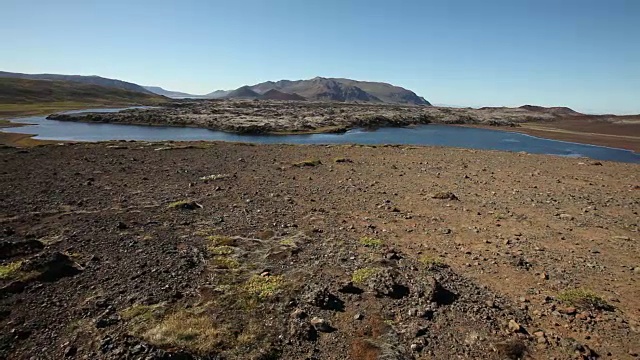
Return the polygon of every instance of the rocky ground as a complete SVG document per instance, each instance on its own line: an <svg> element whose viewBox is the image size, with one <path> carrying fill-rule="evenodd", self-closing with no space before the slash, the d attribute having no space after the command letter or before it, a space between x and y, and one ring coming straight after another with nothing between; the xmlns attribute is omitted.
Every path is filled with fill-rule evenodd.
<svg viewBox="0 0 640 360"><path fill-rule="evenodd" d="M116 142L112 143L48 145L24 149L0 147L0 359L440 359L463 358L511 359L638 358L640 339L638 212L640 205L639 165L533 155L430 147L308 146L255 146L246 144Z"/></svg>
<svg viewBox="0 0 640 360"><path fill-rule="evenodd" d="M117 113L67 114L55 114L47 117L54 120L173 126L192 126L239 133L294 133L339 132L358 127L404 126L430 123L453 124L474 124L504 126L514 126L519 123L533 121L552 121L559 116L553 111L531 111L524 108L487 108L481 109L391 105L326 102L246 100L182 100L164 107L152 109L134 109Z"/></svg>

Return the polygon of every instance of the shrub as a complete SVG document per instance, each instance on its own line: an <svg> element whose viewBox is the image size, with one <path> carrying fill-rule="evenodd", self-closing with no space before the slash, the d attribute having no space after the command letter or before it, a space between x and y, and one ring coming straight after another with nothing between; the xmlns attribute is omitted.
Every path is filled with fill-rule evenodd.
<svg viewBox="0 0 640 360"><path fill-rule="evenodd" d="M579 289L571 289L563 291L559 294L558 299L564 303L581 309L604 310L611 310L612 306L608 304L605 300L590 290L583 289L577 288Z"/></svg>

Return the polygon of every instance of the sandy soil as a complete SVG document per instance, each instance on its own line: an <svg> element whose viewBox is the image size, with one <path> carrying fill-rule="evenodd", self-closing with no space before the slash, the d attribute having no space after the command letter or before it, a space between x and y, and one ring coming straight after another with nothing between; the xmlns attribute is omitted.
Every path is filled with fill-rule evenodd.
<svg viewBox="0 0 640 360"><path fill-rule="evenodd" d="M50 145L26 149L0 148L0 359L120 358L343 359L557 358L633 359L640 353L640 252L638 241L640 174L639 165L499 152L430 147L304 146L258 146L223 143L115 143Z"/></svg>

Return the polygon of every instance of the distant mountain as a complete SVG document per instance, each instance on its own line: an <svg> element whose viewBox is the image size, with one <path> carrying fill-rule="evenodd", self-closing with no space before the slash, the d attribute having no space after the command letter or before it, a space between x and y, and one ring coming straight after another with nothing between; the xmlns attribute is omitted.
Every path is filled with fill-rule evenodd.
<svg viewBox="0 0 640 360"><path fill-rule="evenodd" d="M316 77L312 79L292 81L288 80L281 80L276 82L270 81L257 84L250 87L253 91L263 94L272 89L291 94L295 93L309 100L330 101L350 101L365 102L398 104L431 105L428 101L409 90L385 83L358 81L349 79Z"/></svg>
<svg viewBox="0 0 640 360"><path fill-rule="evenodd" d="M203 96L201 97L212 99L222 98L228 95L231 91L229 90L217 90Z"/></svg>
<svg viewBox="0 0 640 360"><path fill-rule="evenodd" d="M291 94L282 92L275 89L271 89L261 95L260 99L271 100L275 100L298 101L306 101L306 98L303 97L295 93Z"/></svg>
<svg viewBox="0 0 640 360"><path fill-rule="evenodd" d="M51 80L35 80L20 78L5 78L0 78L0 104L31 104L62 103L60 102L81 104L114 105L134 104L151 105L157 104L167 101L166 97L150 93L145 93L123 89L71 81Z"/></svg>
<svg viewBox="0 0 640 360"><path fill-rule="evenodd" d="M555 115L562 116L573 116L584 115L578 112L577 112L570 108L566 107L546 107L531 105L524 105L519 107L522 109L525 109L530 111L539 112L551 113Z"/></svg>
<svg viewBox="0 0 640 360"><path fill-rule="evenodd" d="M154 86L143 86L145 89L153 93L164 96L172 98L197 98L202 96L175 91L166 90L160 87Z"/></svg>
<svg viewBox="0 0 640 360"><path fill-rule="evenodd" d="M243 86L239 88L230 92L226 95L225 94L224 98L237 99L257 99L261 97L261 95L254 91L248 86Z"/></svg>
<svg viewBox="0 0 640 360"><path fill-rule="evenodd" d="M95 76L68 75L50 74L33 74L13 73L0 71L0 78L14 78L34 80L47 80L68 81L101 86L149 94L153 93L152 92L139 85L119 80L106 78Z"/></svg>

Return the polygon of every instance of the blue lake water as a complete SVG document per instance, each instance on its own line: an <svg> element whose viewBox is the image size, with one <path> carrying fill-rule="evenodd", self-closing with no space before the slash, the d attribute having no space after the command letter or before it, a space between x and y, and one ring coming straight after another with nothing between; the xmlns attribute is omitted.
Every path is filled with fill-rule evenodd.
<svg viewBox="0 0 640 360"><path fill-rule="evenodd" d="M86 141L92 142L114 140L173 141L196 141L203 140L259 143L308 144L393 144L446 146L464 148L497 150L576 157L586 157L594 159L634 163L640 163L640 154L627 150L544 139L512 132L442 125L424 125L406 128L382 128L374 131L358 129L339 134L281 135L242 135L196 128L166 127L68 122L49 120L42 116L13 119L12 122L33 125L18 127L0 128L1 132L23 133L36 135L34 139L51 140ZM120 109L96 109L87 111L117 111Z"/></svg>

